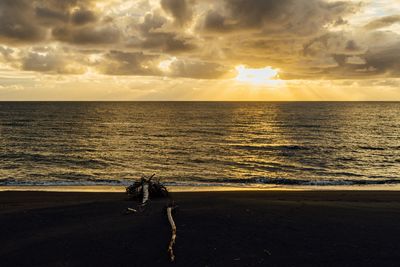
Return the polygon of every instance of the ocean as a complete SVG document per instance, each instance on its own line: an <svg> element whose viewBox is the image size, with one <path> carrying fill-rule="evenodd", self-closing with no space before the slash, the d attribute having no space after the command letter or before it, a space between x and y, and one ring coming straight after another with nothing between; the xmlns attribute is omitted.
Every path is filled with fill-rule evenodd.
<svg viewBox="0 0 400 267"><path fill-rule="evenodd" d="M158 179L170 186L253 186L258 187L276 185L294 186L299 185L314 186L337 185L400 185L400 102L0 102L0 186L37 185L128 185L135 179L155 173Z"/></svg>

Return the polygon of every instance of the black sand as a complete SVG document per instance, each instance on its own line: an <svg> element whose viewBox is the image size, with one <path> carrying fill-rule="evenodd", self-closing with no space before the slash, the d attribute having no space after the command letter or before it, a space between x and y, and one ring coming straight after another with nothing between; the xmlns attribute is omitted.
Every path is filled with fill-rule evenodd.
<svg viewBox="0 0 400 267"><path fill-rule="evenodd" d="M153 201L147 211L141 214L123 215L125 208L132 205L122 193L67 193L33 192L0 192L0 266L227 266L400 266L400 192L336 191L325 192L295 191L253 191L247 192L173 193L179 207L175 216L178 232L175 264L168 261L167 247L170 237L170 230L164 207L167 201Z"/></svg>

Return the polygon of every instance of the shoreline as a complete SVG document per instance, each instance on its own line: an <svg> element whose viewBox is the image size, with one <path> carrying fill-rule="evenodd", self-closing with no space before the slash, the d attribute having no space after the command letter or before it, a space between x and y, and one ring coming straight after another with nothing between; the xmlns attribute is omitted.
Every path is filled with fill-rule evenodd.
<svg viewBox="0 0 400 267"><path fill-rule="evenodd" d="M271 185L261 186L250 186L246 185L242 186L229 186L231 185L223 186L209 186L211 185L203 186L166 186L170 192L213 192L236 191L400 191L400 185L386 184L382 185L334 185L318 186L314 185L306 186ZM51 192L103 192L101 193L112 192L118 193L125 192L126 186L100 185L76 185L78 186L65 185L58 186L52 185L31 185L27 186L23 185L14 185L10 186L0 186L0 192L14 191Z"/></svg>

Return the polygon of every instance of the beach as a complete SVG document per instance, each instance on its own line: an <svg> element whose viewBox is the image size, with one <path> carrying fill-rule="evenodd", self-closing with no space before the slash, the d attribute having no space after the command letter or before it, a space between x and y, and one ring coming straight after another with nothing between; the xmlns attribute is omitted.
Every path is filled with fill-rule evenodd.
<svg viewBox="0 0 400 267"><path fill-rule="evenodd" d="M189 192L173 192L172 195L178 206L174 215L177 231L175 250L176 261L170 264L167 249L171 234L165 208L167 199L152 200L144 212L126 215L125 208L136 206L123 193L87 192L56 192L12 191L0 192L0 241L2 245L0 252L1 266L378 266L397 266L400 259L398 238L400 234L400 192L396 191L271 191Z"/></svg>

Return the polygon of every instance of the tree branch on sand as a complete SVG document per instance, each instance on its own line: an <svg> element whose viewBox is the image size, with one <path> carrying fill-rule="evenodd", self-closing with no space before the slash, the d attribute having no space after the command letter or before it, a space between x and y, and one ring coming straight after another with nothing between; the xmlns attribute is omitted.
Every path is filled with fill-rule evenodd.
<svg viewBox="0 0 400 267"><path fill-rule="evenodd" d="M131 185L126 188L126 192L131 200L136 200L141 199L141 205L144 206L146 205L149 198L164 198L169 197L169 193L166 187L161 184L159 180L154 181L152 180L155 175L155 173L149 177L142 176L140 180L135 182Z"/></svg>
<svg viewBox="0 0 400 267"><path fill-rule="evenodd" d="M159 180L155 181L152 180L155 175L155 173L149 177L142 176L140 180L135 182L131 185L126 188L126 192L131 200L135 200L139 201L138 210L133 208L127 207L126 214L141 212L145 209L147 205L151 198L165 198L169 197L170 201L166 209L167 213L167 217L171 227L171 239L168 248L169 257L172 263L175 259L173 248L175 242L177 234L177 230L176 225L174 221L172 213L177 207L172 200L166 187L161 184Z"/></svg>
<svg viewBox="0 0 400 267"><path fill-rule="evenodd" d="M171 233L172 233L170 242L168 247L168 251L170 255L170 259L172 263L175 259L175 257L173 249L174 243L175 245L176 235L177 230L172 214L172 212L176 207L172 201L168 206L167 209L167 214L168 220L170 224L171 228Z"/></svg>

